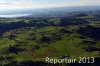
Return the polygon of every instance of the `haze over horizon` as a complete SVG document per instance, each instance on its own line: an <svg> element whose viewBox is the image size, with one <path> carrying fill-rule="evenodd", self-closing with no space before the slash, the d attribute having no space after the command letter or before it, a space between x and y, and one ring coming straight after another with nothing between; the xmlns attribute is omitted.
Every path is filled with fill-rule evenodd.
<svg viewBox="0 0 100 66"><path fill-rule="evenodd" d="M15 8L13 9L22 8L44 8L57 7L63 7L76 6L100 6L100 0L91 0L93 1L89 0L0 0L0 10L5 9L9 9L9 8L11 9Z"/></svg>
<svg viewBox="0 0 100 66"><path fill-rule="evenodd" d="M69 7L84 6L100 6L99 2L100 4L100 0L91 0L93 1L89 0L0 0L0 17L11 17L22 16L26 16L32 14L37 14L35 13L39 12L37 13L44 12L46 11L38 10L37 11L34 9L43 8L48 8L63 7ZM82 8L85 9L90 9L88 8ZM74 12L74 10L76 9L72 8ZM72 10L70 9L68 8L68 10ZM77 8L76 10L78 10Z"/></svg>

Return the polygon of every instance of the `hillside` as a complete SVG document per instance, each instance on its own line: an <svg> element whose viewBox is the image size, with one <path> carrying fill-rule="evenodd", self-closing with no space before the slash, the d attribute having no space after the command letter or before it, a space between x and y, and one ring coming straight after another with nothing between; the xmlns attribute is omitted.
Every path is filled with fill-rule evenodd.
<svg viewBox="0 0 100 66"><path fill-rule="evenodd" d="M27 63L28 65L28 62L32 63L32 61L36 62L41 61L41 62L45 61L45 57L49 57L54 58L54 57L59 58L63 57L67 55L71 57L76 57L74 58L83 57L91 57L100 58L100 21L100 17L99 12L100 14L99 10L98 12L74 12L69 14L73 14L73 15L68 17L64 16L62 19L62 17L38 18L0 18L0 65L5 66L9 65L11 66L21 64L23 64L23 66ZM44 64L45 66L45 63Z"/></svg>

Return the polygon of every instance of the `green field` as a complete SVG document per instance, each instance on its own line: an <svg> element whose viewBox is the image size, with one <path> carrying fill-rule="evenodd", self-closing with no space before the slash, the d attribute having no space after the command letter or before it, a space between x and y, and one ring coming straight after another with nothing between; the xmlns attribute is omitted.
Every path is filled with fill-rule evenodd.
<svg viewBox="0 0 100 66"><path fill-rule="evenodd" d="M13 61L21 62L30 60L35 61L45 61L45 59L46 57L57 58L67 55L68 55L71 57L75 57L77 60L79 56L80 57L93 57L95 58L100 57L100 49L99 51L100 45L100 35L99 37L100 29L100 25L99 23L100 21L93 21L93 22L89 20L89 21L87 20L87 22L81 22L83 21L79 19L82 18L87 19L91 18L95 18L95 16L88 15L88 16L74 18L70 19L66 18L62 19L63 18L59 18L41 19L12 19L0 18L1 24L0 22L1 27L0 28L2 32L1 31L0 42L0 63L1 65L5 65L15 62ZM8 28L5 26L3 25L5 25L9 26L11 23L12 27L14 25L17 27L13 27L14 29L11 27ZM22 25L22 27L17 26L15 25ZM6 22L2 24L2 21L4 21ZM67 22L68 20L70 24L67 24ZM8 29L6 29L3 27L5 27ZM83 49L84 47L85 49L85 50ZM2 27L4 28L3 30Z"/></svg>

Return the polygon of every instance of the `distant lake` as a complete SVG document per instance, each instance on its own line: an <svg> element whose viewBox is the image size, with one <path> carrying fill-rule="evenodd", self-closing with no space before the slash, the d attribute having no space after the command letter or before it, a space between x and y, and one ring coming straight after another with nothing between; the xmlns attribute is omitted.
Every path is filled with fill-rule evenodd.
<svg viewBox="0 0 100 66"><path fill-rule="evenodd" d="M10 15L0 15L0 17L10 17L8 18L17 17L28 16L31 14L12 14Z"/></svg>

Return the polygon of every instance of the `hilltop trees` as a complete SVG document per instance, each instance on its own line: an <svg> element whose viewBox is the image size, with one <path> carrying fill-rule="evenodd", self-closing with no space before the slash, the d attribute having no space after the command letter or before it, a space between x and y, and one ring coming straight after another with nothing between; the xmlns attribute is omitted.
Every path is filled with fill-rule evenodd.
<svg viewBox="0 0 100 66"><path fill-rule="evenodd" d="M30 33L32 34L29 34L28 40L36 40L36 35L34 33Z"/></svg>
<svg viewBox="0 0 100 66"><path fill-rule="evenodd" d="M53 42L52 38L44 35L43 34L39 41L41 42L39 43L46 43L51 44L49 43Z"/></svg>
<svg viewBox="0 0 100 66"><path fill-rule="evenodd" d="M78 32L79 33L85 36L92 38L96 40L100 40L100 28L98 27L93 27L88 25L85 27L81 27Z"/></svg>

